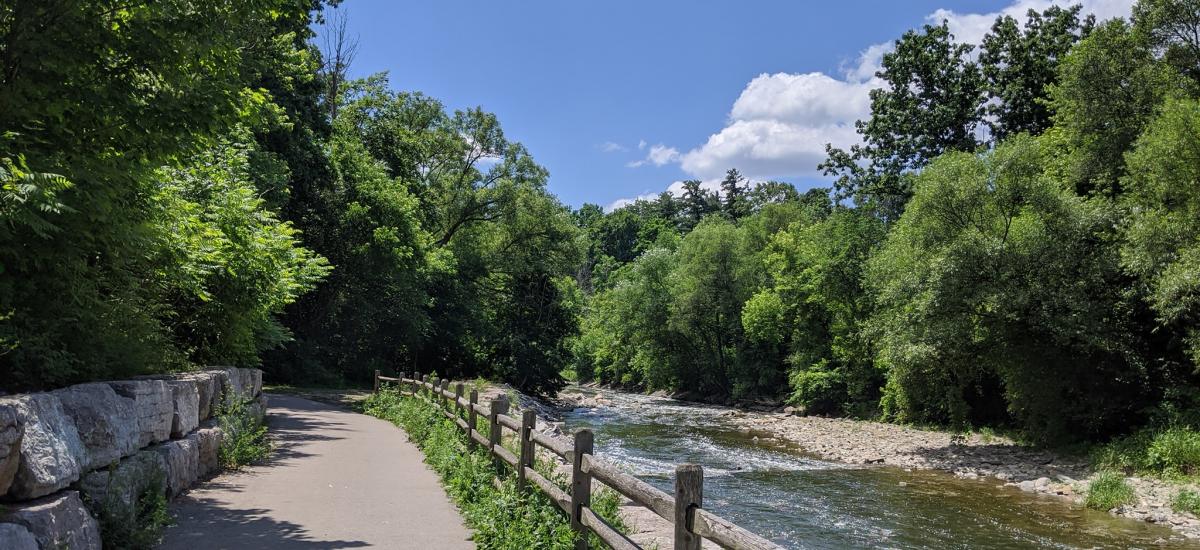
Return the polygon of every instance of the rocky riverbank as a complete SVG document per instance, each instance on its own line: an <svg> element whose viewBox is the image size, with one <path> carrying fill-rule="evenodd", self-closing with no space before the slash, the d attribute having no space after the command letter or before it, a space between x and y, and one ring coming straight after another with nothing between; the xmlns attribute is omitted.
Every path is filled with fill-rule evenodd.
<svg viewBox="0 0 1200 550"><path fill-rule="evenodd" d="M979 434L964 435L875 422L796 415L783 412L752 411L707 404L695 404L712 411L755 437L793 445L822 459L846 463L944 471L963 478L990 480L1024 491L1070 500L1081 506L1094 475L1086 460L1018 444L1006 438ZM1172 511L1171 501L1184 486L1151 478L1131 477L1127 480L1136 492L1136 503L1110 510L1115 515L1169 526L1188 538L1200 540L1200 520L1191 514ZM611 405L603 390L587 394L568 389L552 404L560 410L582 407L602 407Z"/></svg>

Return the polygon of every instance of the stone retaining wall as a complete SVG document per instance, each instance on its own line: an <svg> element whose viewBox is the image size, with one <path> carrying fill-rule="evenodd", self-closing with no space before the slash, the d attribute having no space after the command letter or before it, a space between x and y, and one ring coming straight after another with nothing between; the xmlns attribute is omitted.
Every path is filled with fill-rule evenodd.
<svg viewBox="0 0 1200 550"><path fill-rule="evenodd" d="M218 451L222 435L213 416L223 405L239 398L253 401L249 408L260 417L266 412L266 399L262 392L262 372L257 369L224 368L182 374L145 377L133 380L81 384L49 392L0 397L0 550L53 549L91 550L101 548L98 523L85 505L85 501L132 510L138 497L155 478L162 479L168 496L173 497L218 467Z"/></svg>

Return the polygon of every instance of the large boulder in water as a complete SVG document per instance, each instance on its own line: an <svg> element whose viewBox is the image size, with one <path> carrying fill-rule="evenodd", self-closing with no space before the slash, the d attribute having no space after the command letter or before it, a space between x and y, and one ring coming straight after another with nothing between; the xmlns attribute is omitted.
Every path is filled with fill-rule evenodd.
<svg viewBox="0 0 1200 550"><path fill-rule="evenodd" d="M20 461L7 494L14 499L25 500L47 495L65 487L78 479L86 462L87 452L80 438L73 420L67 415L57 397L48 393L37 393L7 398L0 398L0 405L10 405L16 409L18 420L24 427L24 433L19 446Z"/></svg>
<svg viewBox="0 0 1200 550"><path fill-rule="evenodd" d="M133 399L118 396L108 384L98 383L88 383L69 387L51 392L59 399L66 414L71 417L76 427L81 441L87 451L87 456L82 467L83 471L104 467L139 450L138 419Z"/></svg>
<svg viewBox="0 0 1200 550"><path fill-rule="evenodd" d="M199 426L199 394L197 381L189 378L169 379L166 382L172 392L173 412L170 434L172 438L182 438Z"/></svg>
<svg viewBox="0 0 1200 550"><path fill-rule="evenodd" d="M98 524L84 506L77 491L64 491L53 495L7 508L7 512L0 521L17 524L24 527L33 535L41 549L100 550L101 542Z"/></svg>
<svg viewBox="0 0 1200 550"><path fill-rule="evenodd" d="M17 409L12 403L0 403L0 496L4 495L9 490L17 471L20 461L20 447L24 432L24 427L19 418Z"/></svg>
<svg viewBox="0 0 1200 550"><path fill-rule="evenodd" d="M117 394L133 400L137 417L137 424L139 432L138 449L154 443L167 440L170 435L174 411L174 405L171 391L164 380L132 380L128 381L108 382Z"/></svg>

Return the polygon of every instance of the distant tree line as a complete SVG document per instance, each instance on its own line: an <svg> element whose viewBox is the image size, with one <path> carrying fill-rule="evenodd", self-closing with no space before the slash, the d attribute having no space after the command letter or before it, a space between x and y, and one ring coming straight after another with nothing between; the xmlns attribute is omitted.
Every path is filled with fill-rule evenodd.
<svg viewBox="0 0 1200 550"><path fill-rule="evenodd" d="M821 168L834 179L832 187L801 192L779 182L748 183L731 169L716 193L685 181L682 196L666 194L606 213L588 204L573 214L584 235L585 260L575 274L585 298L580 335L573 340L574 370L578 378L645 390L666 389L717 402L784 397L807 412L959 426L1015 427L1037 441L1108 437L1177 411L1200 411L1200 104L1200 3L1186 0L1140 0L1129 21L1081 18L1079 7L1031 11L1024 25L1007 16L998 18L978 49L956 42L945 23L907 32L884 57L878 75L888 86L871 92L871 117L856 124L863 143L844 150L831 147Z"/></svg>

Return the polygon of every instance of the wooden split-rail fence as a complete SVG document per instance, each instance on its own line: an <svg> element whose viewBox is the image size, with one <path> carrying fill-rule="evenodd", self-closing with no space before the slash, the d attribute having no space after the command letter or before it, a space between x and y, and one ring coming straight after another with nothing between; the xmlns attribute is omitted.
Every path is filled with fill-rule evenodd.
<svg viewBox="0 0 1200 550"><path fill-rule="evenodd" d="M702 539L710 540L723 548L735 550L782 550L779 546L716 515L702 507L703 471L701 465L683 464L676 467L674 496L669 494L623 471L613 464L594 455L592 431L585 429L576 431L571 440L534 430L538 418L533 410L521 411L520 419L508 415L511 406L504 395L492 400L488 407L478 403L478 391L472 390L464 397L464 383L458 382L450 389L450 381L424 375L402 373L400 377L386 377L375 371L375 392L386 382L396 383L399 390L432 402L464 431L470 444L486 449L501 462L515 470L518 490L538 489L550 498L570 519L572 528L577 532L576 550L587 550L587 533L593 533L615 550L638 550L642 548L601 518L590 506L593 480L598 481L658 515L674 525L673 549L678 550L700 550ZM535 445L544 448L571 464L570 492L565 491L534 469ZM504 428L514 432L519 442L519 455L500 445ZM480 416L490 423L487 438L477 428Z"/></svg>

